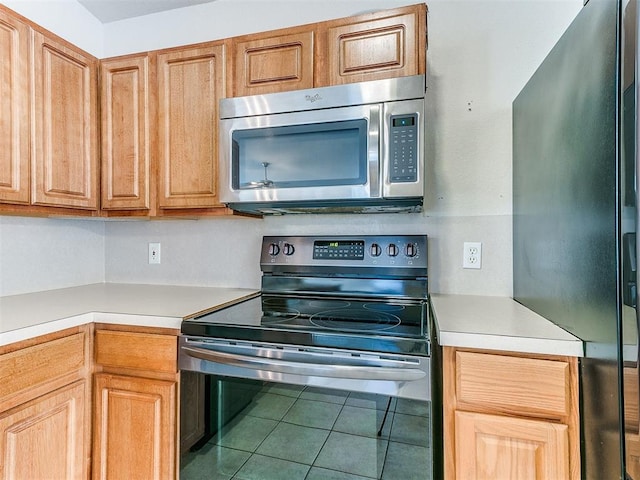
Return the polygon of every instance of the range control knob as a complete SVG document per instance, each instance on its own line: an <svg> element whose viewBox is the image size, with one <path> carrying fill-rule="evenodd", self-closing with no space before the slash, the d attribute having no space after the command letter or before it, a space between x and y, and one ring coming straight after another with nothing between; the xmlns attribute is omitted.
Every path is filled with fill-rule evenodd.
<svg viewBox="0 0 640 480"><path fill-rule="evenodd" d="M280 249L279 245L275 243L271 243L269 246L268 251L269 255L272 256L276 256L279 254L280 250Z"/></svg>
<svg viewBox="0 0 640 480"><path fill-rule="evenodd" d="M382 249L379 244L375 243L372 243L370 247L370 253L372 257L377 257L381 255L382 251Z"/></svg>
<svg viewBox="0 0 640 480"><path fill-rule="evenodd" d="M406 245L405 249L405 253L407 257L415 257L417 254L417 248L415 244L414 243L410 243Z"/></svg>
<svg viewBox="0 0 640 480"><path fill-rule="evenodd" d="M397 245L392 243L388 245L387 252L390 257L394 257L398 255L398 249Z"/></svg>
<svg viewBox="0 0 640 480"><path fill-rule="evenodd" d="M292 255L295 251L295 249L293 245L288 243L285 243L283 246L283 251L284 255L288 256Z"/></svg>

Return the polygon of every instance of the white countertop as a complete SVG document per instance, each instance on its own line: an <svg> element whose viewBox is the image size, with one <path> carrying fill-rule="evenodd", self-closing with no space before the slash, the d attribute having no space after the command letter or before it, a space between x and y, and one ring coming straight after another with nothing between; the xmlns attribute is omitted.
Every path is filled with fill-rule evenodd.
<svg viewBox="0 0 640 480"><path fill-rule="evenodd" d="M260 291L251 289L157 285L100 283L83 286L52 290L28 294L0 297L0 346L91 322L113 323L179 329L183 320L257 295ZM439 345L533 353L575 356L583 356L583 342L569 333L508 297L496 297L465 295L431 294L431 300Z"/></svg>
<svg viewBox="0 0 640 480"><path fill-rule="evenodd" d="M157 285L100 283L89 285L18 295L0 297L0 346L18 341L86 323L95 322L117 323L179 329L183 319L195 316L256 295L259 291L250 289Z"/></svg>
<svg viewBox="0 0 640 480"><path fill-rule="evenodd" d="M510 351L536 354L559 355L582 357L584 353L583 342L579 339L548 320L525 307L509 297L500 297L465 295L432 294L430 298L435 318L436 330L439 345L444 346Z"/></svg>

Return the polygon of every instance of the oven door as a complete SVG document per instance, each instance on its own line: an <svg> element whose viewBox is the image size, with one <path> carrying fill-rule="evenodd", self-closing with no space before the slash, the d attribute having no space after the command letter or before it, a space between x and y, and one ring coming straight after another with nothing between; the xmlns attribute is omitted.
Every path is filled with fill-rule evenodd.
<svg viewBox="0 0 640 480"><path fill-rule="evenodd" d="M208 477L219 478L258 478L263 479L396 478L430 479L432 470L429 358L322 349L183 336L180 340L180 367L184 382L181 400L181 438L192 438L189 443L182 442L180 480ZM199 415L203 427L197 435L183 429L198 422L185 420ZM195 382L199 388L188 388Z"/></svg>
<svg viewBox="0 0 640 480"><path fill-rule="evenodd" d="M381 194L380 147L381 104L370 105L224 119L220 121L220 196L223 203L359 199L379 198Z"/></svg>

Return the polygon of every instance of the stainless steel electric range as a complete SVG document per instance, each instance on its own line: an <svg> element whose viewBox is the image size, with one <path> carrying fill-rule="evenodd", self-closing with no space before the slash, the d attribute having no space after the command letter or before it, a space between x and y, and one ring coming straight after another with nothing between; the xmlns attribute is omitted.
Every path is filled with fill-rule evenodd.
<svg viewBox="0 0 640 480"><path fill-rule="evenodd" d="M423 235L310 236L263 237L261 256L262 286L258 297L182 322L179 364L183 376L194 372L209 383L200 389L206 392L207 432L196 446L216 445L218 456L230 435L227 430L241 419L252 418L252 410L266 394L274 404L283 388L297 393L301 408L321 392L344 399L341 412L346 415L368 398L373 429L361 441L373 440L377 460L365 467L342 465L321 447L313 459L281 458L277 460L309 467L303 479L325 471L392 479L398 458L393 452L418 449L416 467L430 473L428 413L431 398L427 252L427 237ZM401 428L392 428L396 421L421 425L418 443L403 443ZM358 437L364 432L352 432L333 423L319 429L335 442L351 435ZM269 420L316 430L317 425L302 425L289 410L281 408L283 417ZM255 463L264 457L270 459L277 454L260 452L261 445L270 445L268 435L248 453ZM230 478L243 478L242 468L251 468L244 464ZM430 478L422 473L405 478ZM233 391L244 392L241 400ZM411 414L419 411L423 414L412 418ZM365 415L366 409L354 413Z"/></svg>

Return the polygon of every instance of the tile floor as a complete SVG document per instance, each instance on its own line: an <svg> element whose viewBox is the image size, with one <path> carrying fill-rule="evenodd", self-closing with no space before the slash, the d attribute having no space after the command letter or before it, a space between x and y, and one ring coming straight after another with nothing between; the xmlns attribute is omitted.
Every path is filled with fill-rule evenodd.
<svg viewBox="0 0 640 480"><path fill-rule="evenodd" d="M228 479L249 480L431 480L431 464L429 403L393 398L381 437L377 436L389 397L326 389L270 384L261 389L250 404L198 451L189 453L181 458L180 480Z"/></svg>

